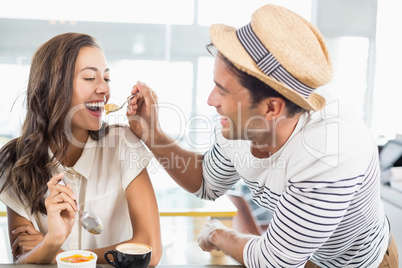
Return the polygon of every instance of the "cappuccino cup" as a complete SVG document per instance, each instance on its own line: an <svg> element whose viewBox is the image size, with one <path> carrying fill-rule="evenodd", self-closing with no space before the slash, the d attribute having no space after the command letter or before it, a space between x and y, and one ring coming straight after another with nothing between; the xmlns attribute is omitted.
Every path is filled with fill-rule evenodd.
<svg viewBox="0 0 402 268"><path fill-rule="evenodd" d="M149 265L151 259L152 249L150 246L144 244L138 243L124 243L118 245L115 250L109 250L105 252L104 256L106 261L111 265L118 268L147 268ZM110 254L112 257L112 259L109 259Z"/></svg>

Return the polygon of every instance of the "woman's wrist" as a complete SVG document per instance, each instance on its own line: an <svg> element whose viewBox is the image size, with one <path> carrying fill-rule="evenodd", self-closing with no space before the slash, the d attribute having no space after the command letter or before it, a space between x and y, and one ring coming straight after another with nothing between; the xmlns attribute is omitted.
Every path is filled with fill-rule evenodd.
<svg viewBox="0 0 402 268"><path fill-rule="evenodd" d="M43 242L43 247L47 249L45 250L49 250L49 252L57 252L60 248L64 242L65 241L60 241L62 240L58 237L52 237L49 233L45 235Z"/></svg>

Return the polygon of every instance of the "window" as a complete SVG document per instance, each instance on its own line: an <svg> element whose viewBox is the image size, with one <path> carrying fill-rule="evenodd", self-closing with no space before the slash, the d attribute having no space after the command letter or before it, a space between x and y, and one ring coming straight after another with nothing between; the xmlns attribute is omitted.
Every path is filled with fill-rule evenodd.
<svg viewBox="0 0 402 268"><path fill-rule="evenodd" d="M249 22L252 12L267 1L261 0L250 2L223 0L218 1L210 0L158 0L138 2L120 0L111 4L105 1L71 1L62 8L56 7L54 1L47 0L35 1L18 0L7 3L0 11L0 91L3 96L0 101L0 144L19 135L24 116L24 96L32 54L38 46L57 34L69 31L86 32L96 37L103 47L111 69L112 102L121 103L137 80L144 81L158 93L161 104L161 123L165 130L184 145L203 152L208 148L212 140L211 131L215 122L216 110L206 104L212 85L213 58L207 53L205 46L209 41L208 26L213 23L224 23L239 27ZM339 3L328 0L276 0L269 3L285 6L317 24L327 41L334 68L333 81L317 90L331 101L333 97L350 106L362 117L380 143L402 132L402 124L398 123L399 101L401 93L397 79L401 70L398 63L402 61L401 42L395 36L394 26L401 19L396 12L402 4L397 0L379 2L367 1L357 0ZM120 123L126 120L123 112L104 118L111 123ZM355 19L353 6L359 7L359 18ZM375 66L375 72L369 73L373 61ZM88 8L94 8L96 2L96 10L87 13ZM339 21L340 13L347 18ZM46 12L41 6L47 6Z"/></svg>
<svg viewBox="0 0 402 268"><path fill-rule="evenodd" d="M402 98L402 87L400 81L402 70L401 64L402 60L402 41L395 29L396 25L402 25L402 18L397 10L402 10L402 2L398 0L391 0L389 1L378 1L377 22L377 44L376 61L372 115L372 129L374 134L384 143L388 140L394 138L396 134L402 134L402 124L400 118L402 111L402 106L400 102Z"/></svg>
<svg viewBox="0 0 402 268"><path fill-rule="evenodd" d="M7 4L0 12L0 91L4 97L0 101L0 111L2 115L0 122L2 126L0 133L4 140L19 136L25 112L24 105L25 90L28 78L30 60L36 48L52 37L60 33L72 31L89 33L100 41L111 69L111 102L119 104L128 96L133 85L139 80L143 81L153 88L159 96L161 126L183 145L202 152L210 147L214 123L215 109L207 105L207 98L213 86L212 74L213 60L204 47L209 41L208 25L212 23L226 23L238 27L249 22L252 12L266 2L261 0L251 3L235 2L227 0L217 1L207 0L199 1L177 0L170 1L160 0L137 2L119 0L112 5L105 1L71 1L62 8L56 7L54 1L44 0L34 2L19 0ZM275 1L297 12L308 19L311 17L311 0ZM118 113L103 117L110 123L126 123L124 108ZM164 178L164 173L156 164L154 170ZM46 11L39 6L47 6Z"/></svg>

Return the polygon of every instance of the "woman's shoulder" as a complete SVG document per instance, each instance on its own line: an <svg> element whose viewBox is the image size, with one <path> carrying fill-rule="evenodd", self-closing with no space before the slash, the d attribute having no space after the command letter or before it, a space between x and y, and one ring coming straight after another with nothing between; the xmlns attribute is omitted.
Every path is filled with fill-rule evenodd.
<svg viewBox="0 0 402 268"><path fill-rule="evenodd" d="M133 132L128 125L124 124L114 124L107 126L109 127L109 131L108 135L111 136L127 137L128 138L131 140L135 141L139 141L140 140Z"/></svg>
<svg viewBox="0 0 402 268"><path fill-rule="evenodd" d="M122 124L112 124L114 125L109 125L109 130L108 135L105 136L106 142L110 144L113 142L114 143L124 144L129 147L134 147L143 146L143 144L141 140L135 135L128 125Z"/></svg>

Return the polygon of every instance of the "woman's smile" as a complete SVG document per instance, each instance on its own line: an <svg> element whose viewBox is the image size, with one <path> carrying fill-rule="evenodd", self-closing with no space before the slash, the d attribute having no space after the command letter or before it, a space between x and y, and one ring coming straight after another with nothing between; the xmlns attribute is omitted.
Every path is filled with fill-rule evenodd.
<svg viewBox="0 0 402 268"><path fill-rule="evenodd" d="M90 102L84 103L85 108L89 111L89 113L97 117L101 117L104 109L104 105L105 105L104 101L98 101L94 102Z"/></svg>

